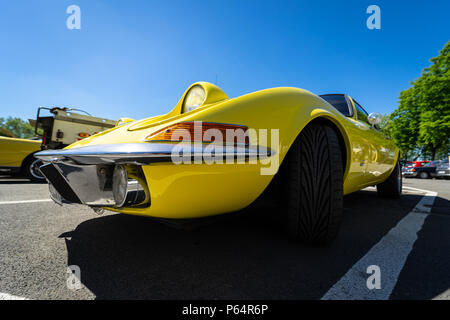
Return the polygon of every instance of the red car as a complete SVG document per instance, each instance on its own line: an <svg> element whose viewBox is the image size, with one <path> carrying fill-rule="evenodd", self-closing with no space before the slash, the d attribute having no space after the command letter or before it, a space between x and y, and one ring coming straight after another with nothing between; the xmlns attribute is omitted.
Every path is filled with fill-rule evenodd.
<svg viewBox="0 0 450 320"><path fill-rule="evenodd" d="M404 167L422 167L426 165L426 164L430 162L431 161L425 160L421 161L407 161L404 165Z"/></svg>

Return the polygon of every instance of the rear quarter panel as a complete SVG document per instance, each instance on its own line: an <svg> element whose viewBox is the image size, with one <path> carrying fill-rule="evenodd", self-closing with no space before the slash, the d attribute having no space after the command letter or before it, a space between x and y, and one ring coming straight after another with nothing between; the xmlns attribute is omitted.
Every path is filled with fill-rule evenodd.
<svg viewBox="0 0 450 320"><path fill-rule="evenodd" d="M24 159L29 155L35 152L40 150L41 143L40 141L25 139L2 137L0 137L0 166L5 167L20 167Z"/></svg>

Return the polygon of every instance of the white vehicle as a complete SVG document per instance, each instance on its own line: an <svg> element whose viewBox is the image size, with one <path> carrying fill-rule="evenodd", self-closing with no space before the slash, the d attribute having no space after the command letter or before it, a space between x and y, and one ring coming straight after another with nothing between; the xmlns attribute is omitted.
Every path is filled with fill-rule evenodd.
<svg viewBox="0 0 450 320"><path fill-rule="evenodd" d="M65 108L61 108L57 107L53 108L39 107L38 110L36 120L29 120L30 124L35 127L35 134L42 138L41 150L54 149L61 149L75 142L113 127L116 125L116 121L92 116L84 111L79 109ZM45 179L38 168L41 164L40 160L36 159L33 164L33 168L37 168L33 172L33 176L36 181L39 177L43 182ZM40 115L42 110L48 110L51 115L45 116ZM83 112L87 114L81 114L73 111Z"/></svg>
<svg viewBox="0 0 450 320"><path fill-rule="evenodd" d="M53 108L40 107L38 110L36 121L30 121L31 124L35 126L35 133L40 136L42 136L42 149L60 149L82 139L115 126L116 121L92 116L88 114L80 114L72 111L86 112L78 109L62 108L57 107ZM41 110L49 110L52 116L41 116ZM40 135L38 129L42 130Z"/></svg>

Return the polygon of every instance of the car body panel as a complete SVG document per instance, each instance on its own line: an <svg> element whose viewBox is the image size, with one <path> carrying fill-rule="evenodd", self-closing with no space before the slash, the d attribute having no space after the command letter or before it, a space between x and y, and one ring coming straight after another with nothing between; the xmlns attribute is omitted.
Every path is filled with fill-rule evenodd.
<svg viewBox="0 0 450 320"><path fill-rule="evenodd" d="M152 205L148 208L125 208L119 211L126 213L164 218L192 218L201 217L239 210L251 204L264 190L271 180L272 176L259 174L260 165L235 165L231 171L229 164L220 164L204 165L200 164L184 165L182 169L177 165L161 163L142 167L148 182Z"/></svg>
<svg viewBox="0 0 450 320"><path fill-rule="evenodd" d="M393 159L397 159L396 149L393 143L388 139L376 128L361 119L358 119L358 115L356 109L355 101L350 97L353 109L353 115L352 119L359 130L356 134L360 136L355 138L355 139L360 141L363 151L364 156L361 160L360 164L364 171L363 177L360 178L366 183L371 184L376 184L380 182L380 177L384 176L386 172L390 172L393 164Z"/></svg>
<svg viewBox="0 0 450 320"><path fill-rule="evenodd" d="M142 166L151 196L151 205L146 208L107 208L119 212L165 218L191 218L218 214L242 209L255 200L269 184L297 136L306 125L317 119L326 121L335 126L345 143L346 159L344 178L344 193L347 194L361 189L367 186L382 182L390 175L398 158L398 150L391 141L383 140L381 144L379 138L374 138L375 129L363 124L355 118L346 117L320 97L302 89L285 87L262 90L231 99L220 93L213 84L198 83L215 92L207 100L206 105L189 112L181 113L183 101L188 89L173 110L167 114L125 124L79 141L66 148L71 149L95 145L129 143L156 143L143 141L144 138L173 124L189 121L198 121L244 125L257 131L267 129L267 140L250 135L250 144L269 148L275 152L264 163L248 164L190 164L152 163ZM277 168L269 175L261 174L261 170L273 165ZM271 129L278 129L279 143L271 139L277 135Z"/></svg>
<svg viewBox="0 0 450 320"><path fill-rule="evenodd" d="M24 159L31 154L35 153L41 149L41 141L37 140L24 139L18 138L0 137L0 167L15 168L20 168L22 164Z"/></svg>

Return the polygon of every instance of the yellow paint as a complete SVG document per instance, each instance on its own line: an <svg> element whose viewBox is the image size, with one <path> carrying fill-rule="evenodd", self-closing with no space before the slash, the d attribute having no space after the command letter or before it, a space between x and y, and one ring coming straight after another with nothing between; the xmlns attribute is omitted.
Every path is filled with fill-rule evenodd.
<svg viewBox="0 0 450 320"><path fill-rule="evenodd" d="M201 82L207 94L207 98L203 106L184 114L180 112L188 88L173 110L167 114L124 125L82 140L68 147L72 148L90 145L117 143L149 143L141 141L147 136L167 126L183 121L196 121L215 122L245 125L253 129L268 129L268 141L256 141L256 136L250 136L250 144L265 146L277 151L269 160L279 157L280 164L297 136L308 123L317 118L323 118L333 123L339 130L346 144L347 160L344 176L344 193L347 194L384 181L392 171L397 160L399 152L392 142L383 138L376 130L360 122L356 117L350 118L345 117L319 97L303 89L286 87L267 89L230 99L214 85ZM149 208L114 210L125 213L168 218L189 218L213 215L242 209L256 199L268 185L274 175L261 175L260 169L267 166L260 164L187 164L155 163L143 167L152 203ZM270 129L279 129L279 145L272 145L270 141Z"/></svg>
<svg viewBox="0 0 450 320"><path fill-rule="evenodd" d="M4 137L0 137L0 167L21 167L23 160L29 155L40 150L41 141L25 139Z"/></svg>
<svg viewBox="0 0 450 320"><path fill-rule="evenodd" d="M115 124L116 127L128 123L135 121L134 119L130 118L123 117L123 118L118 119Z"/></svg>

